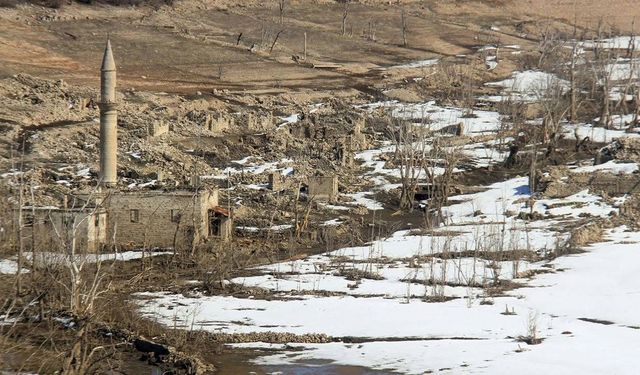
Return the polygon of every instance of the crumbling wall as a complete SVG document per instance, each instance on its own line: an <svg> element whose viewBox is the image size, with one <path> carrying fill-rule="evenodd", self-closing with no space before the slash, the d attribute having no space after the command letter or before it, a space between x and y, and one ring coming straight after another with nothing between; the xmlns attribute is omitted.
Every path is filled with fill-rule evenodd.
<svg viewBox="0 0 640 375"><path fill-rule="evenodd" d="M263 131L268 130L273 128L275 124L272 112L260 112L256 113L248 112L244 116L246 127L249 131Z"/></svg>
<svg viewBox="0 0 640 375"><path fill-rule="evenodd" d="M77 253L87 252L92 253L97 252L105 242L107 237L107 220L106 213L101 210L95 210L90 208L85 210L49 209L26 210L22 212L26 217L27 226L32 231L31 235L38 241L33 245L40 249L47 248L52 250L61 245L75 243Z"/></svg>
<svg viewBox="0 0 640 375"><path fill-rule="evenodd" d="M565 167L552 167L547 174L539 178L537 185L539 189L546 197L553 198L562 198L576 193L587 188L590 192L612 196L616 196L640 192L640 174L636 173L624 174L616 174L604 172L582 173L576 173L572 172Z"/></svg>
<svg viewBox="0 0 640 375"><path fill-rule="evenodd" d="M215 134L219 134L229 130L234 123L234 118L224 113L207 113L205 117L204 123L204 127L209 131Z"/></svg>
<svg viewBox="0 0 640 375"><path fill-rule="evenodd" d="M152 137L160 136L169 132L169 124L164 122L165 121L154 121L154 122L148 125L148 135Z"/></svg>
<svg viewBox="0 0 640 375"><path fill-rule="evenodd" d="M337 176L313 176L308 178L308 194L312 199L317 200L322 200L335 201L337 197L338 193L338 180Z"/></svg>
<svg viewBox="0 0 640 375"><path fill-rule="evenodd" d="M626 199L622 206L620 208L620 216L624 219L624 223L632 228L637 229L640 225L640 196L636 194Z"/></svg>
<svg viewBox="0 0 640 375"><path fill-rule="evenodd" d="M268 188L273 191L278 192L289 189L293 186L294 182L291 178L287 178L287 176L283 176L281 172L271 172L268 177Z"/></svg>
<svg viewBox="0 0 640 375"><path fill-rule="evenodd" d="M640 139L630 138L623 138L614 140L614 141L598 150L593 161L595 165L602 164L611 160L616 160L632 162L640 162Z"/></svg>
<svg viewBox="0 0 640 375"><path fill-rule="evenodd" d="M350 147L352 151L360 151L369 148L369 144L368 143L365 135L362 131L365 129L366 123L364 117L359 117L354 120L353 130L350 133L349 141L350 143Z"/></svg>

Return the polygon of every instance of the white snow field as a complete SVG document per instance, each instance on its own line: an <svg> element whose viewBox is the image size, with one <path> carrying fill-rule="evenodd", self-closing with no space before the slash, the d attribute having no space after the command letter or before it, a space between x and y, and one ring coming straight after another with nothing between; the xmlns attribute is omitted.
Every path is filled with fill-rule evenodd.
<svg viewBox="0 0 640 375"><path fill-rule="evenodd" d="M160 292L137 293L140 314L172 327L230 334L276 333L328 335L333 342L273 344L260 342L233 344L261 352L254 361L260 365L271 366L331 364L357 366L395 373L548 374L637 374L635 355L640 348L640 317L635 310L640 304L640 234L622 226L606 230L602 242L587 246L582 253L549 258L556 250L566 248L570 236L567 227L617 215L626 198L605 199L586 189L564 198L540 199L530 196L527 177L516 177L482 187L479 192L451 197L443 211L443 223L429 230L399 230L387 238L374 238L367 244L253 268L250 276L233 278L228 283L269 291L270 299L196 295L185 296ZM497 136L506 125L498 112L474 110L471 117L461 108L437 106L434 102L411 104L390 101L359 107L371 111L382 110L435 131L461 122L469 143L455 150L474 160L473 168L501 163L508 156L504 146L514 139ZM398 188L399 169L387 165L385 155L396 151L392 142L378 142L375 148L355 154L364 168L363 177L371 183L365 190L342 195L343 203L322 205L337 214L355 204L373 211L383 208L372 196L372 191ZM589 137L595 142L608 142L616 138L640 136L623 130L597 128L590 124L563 125L564 138ZM526 98L537 84L555 79L541 72L519 72L509 80L496 83ZM638 164L610 162L596 166L569 166L573 173L599 172L617 174L637 173ZM283 166L254 163L255 174ZM342 225L337 216L323 225ZM539 220L520 219L535 213ZM248 166L253 163L244 159L235 163Z"/></svg>
<svg viewBox="0 0 640 375"><path fill-rule="evenodd" d="M577 373L584 374L636 374L636 367L632 359L640 341L640 318L633 309L640 302L640 279L636 277L640 256L640 234L621 226L608 231L604 242L589 246L584 253L557 258L552 261L492 261L490 254L520 250L542 254L563 244L567 237L561 227L583 216L608 217L623 199L610 204L586 191L561 199L536 201L533 207L526 207L529 196L526 178L516 178L488 186L486 191L455 197L456 203L446 208L447 222L428 234L413 234L405 230L366 246L347 248L303 259L257 267L255 276L232 279L232 283L269 289L275 294L272 300L218 296L187 297L163 293L140 293L140 312L167 325L226 333L283 332L295 334L323 333L338 341L325 344L290 344L286 346L261 343L236 344L243 347L281 349L256 359L257 363L267 365L301 364L327 360L336 364L364 366L372 369L412 374L427 372L497 374ZM499 296L489 296L483 288L495 280L516 282L522 285ZM517 213L532 211L555 215L542 220L527 222L515 218ZM476 250L485 255L443 259L438 253ZM533 332L544 341L537 345L529 345L517 338L530 336ZM358 281L348 279L349 269L369 275ZM446 302L432 302L437 297Z"/></svg>
<svg viewBox="0 0 640 375"><path fill-rule="evenodd" d="M517 71L513 73L510 78L501 81L485 83L486 86L502 88L503 95L499 95L483 97L480 99L496 102L509 100L513 101L532 102L537 101L544 97L547 91L556 89L566 93L569 87L569 83L565 80L559 78L554 74L541 71L530 71Z"/></svg>

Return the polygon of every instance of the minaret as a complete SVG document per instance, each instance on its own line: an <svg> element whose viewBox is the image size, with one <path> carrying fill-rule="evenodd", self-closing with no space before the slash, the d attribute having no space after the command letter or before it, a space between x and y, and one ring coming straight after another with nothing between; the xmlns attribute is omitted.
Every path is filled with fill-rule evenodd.
<svg viewBox="0 0 640 375"><path fill-rule="evenodd" d="M117 106L115 102L116 72L116 68L111 47L110 40L107 40L101 67L101 93L99 106L100 110L100 167L99 182L101 186L108 187L114 187L117 183Z"/></svg>

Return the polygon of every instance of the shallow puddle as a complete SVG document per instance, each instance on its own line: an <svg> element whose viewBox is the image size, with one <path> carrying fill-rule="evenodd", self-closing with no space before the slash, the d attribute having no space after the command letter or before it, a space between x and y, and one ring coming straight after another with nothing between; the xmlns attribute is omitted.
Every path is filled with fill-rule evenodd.
<svg viewBox="0 0 640 375"><path fill-rule="evenodd" d="M269 374L278 375L374 375L391 374L391 372L385 371L378 371L356 366L348 366L332 364L325 361L315 361L298 364L278 365L269 366L252 364L251 361L255 356L239 353L226 353L217 357L216 365L218 370L217 374L222 375L242 375L246 374L257 375Z"/></svg>

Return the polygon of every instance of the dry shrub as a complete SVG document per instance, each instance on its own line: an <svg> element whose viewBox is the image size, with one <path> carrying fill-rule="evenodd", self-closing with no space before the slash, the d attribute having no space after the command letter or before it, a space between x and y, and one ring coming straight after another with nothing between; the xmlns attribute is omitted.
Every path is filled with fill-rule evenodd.
<svg viewBox="0 0 640 375"><path fill-rule="evenodd" d="M549 167L547 175L540 176L536 182L538 189L542 192L544 197L551 198L564 198L574 194L584 189L585 186L588 186L590 176L587 174L577 173L573 173L563 166L557 167Z"/></svg>
<svg viewBox="0 0 640 375"><path fill-rule="evenodd" d="M481 78L481 73L474 64L455 64L443 62L437 65L433 73L428 75L421 81L420 85L423 89L427 89L440 100L457 101L462 101L467 100Z"/></svg>
<svg viewBox="0 0 640 375"><path fill-rule="evenodd" d="M189 259L195 266L196 271L204 289L210 293L214 293L225 290L227 286L226 281L229 277L232 270L238 268L238 261L235 256L239 255L227 248L225 243L218 243L214 244L207 244L198 248Z"/></svg>
<svg viewBox="0 0 640 375"><path fill-rule="evenodd" d="M589 244L597 242L602 240L603 234L603 228L600 222L596 221L584 225L573 230L568 243L571 248L575 249L583 247Z"/></svg>
<svg viewBox="0 0 640 375"><path fill-rule="evenodd" d="M636 193L624 202L624 203L620 209L620 216L624 223L632 228L637 228L640 224L640 198Z"/></svg>

